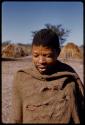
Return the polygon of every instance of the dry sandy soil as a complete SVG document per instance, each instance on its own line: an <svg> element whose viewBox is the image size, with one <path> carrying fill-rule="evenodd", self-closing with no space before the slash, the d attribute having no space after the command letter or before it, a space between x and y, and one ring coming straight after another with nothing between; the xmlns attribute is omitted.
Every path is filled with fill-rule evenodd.
<svg viewBox="0 0 85 125"><path fill-rule="evenodd" d="M25 67L23 68L30 67L31 65L31 61L30 57L28 57L26 58L21 60L13 61L2 61L2 122L5 123L10 123L9 115L11 110L11 101L12 87L12 83L14 72L15 74L17 70L22 68ZM83 82L84 82L83 75L83 62L79 61L71 61L67 62L67 63L72 66L79 75L82 81Z"/></svg>

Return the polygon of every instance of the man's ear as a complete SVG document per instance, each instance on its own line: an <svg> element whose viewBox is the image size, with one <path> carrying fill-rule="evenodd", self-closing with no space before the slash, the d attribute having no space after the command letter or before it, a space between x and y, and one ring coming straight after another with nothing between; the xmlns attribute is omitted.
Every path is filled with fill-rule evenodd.
<svg viewBox="0 0 85 125"><path fill-rule="evenodd" d="M57 57L58 57L61 51L60 47L57 51Z"/></svg>

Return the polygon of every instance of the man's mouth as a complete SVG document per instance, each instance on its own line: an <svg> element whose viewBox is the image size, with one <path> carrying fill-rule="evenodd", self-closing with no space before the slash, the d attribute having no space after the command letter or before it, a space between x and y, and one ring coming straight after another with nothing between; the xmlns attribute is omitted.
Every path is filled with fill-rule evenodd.
<svg viewBox="0 0 85 125"><path fill-rule="evenodd" d="M45 71L46 70L46 66L37 66L37 68L41 71Z"/></svg>
<svg viewBox="0 0 85 125"><path fill-rule="evenodd" d="M37 67L40 69L46 69L46 67Z"/></svg>

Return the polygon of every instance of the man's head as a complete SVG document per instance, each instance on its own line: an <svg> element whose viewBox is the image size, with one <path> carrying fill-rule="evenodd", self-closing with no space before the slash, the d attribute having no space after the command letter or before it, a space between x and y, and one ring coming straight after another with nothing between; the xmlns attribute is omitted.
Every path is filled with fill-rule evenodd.
<svg viewBox="0 0 85 125"><path fill-rule="evenodd" d="M56 33L49 29L42 29L36 33L33 39L32 46L32 58L35 65L39 72L43 74L48 72L51 67L52 69L52 66L56 63L57 57L58 57L60 52L60 48L59 39Z"/></svg>

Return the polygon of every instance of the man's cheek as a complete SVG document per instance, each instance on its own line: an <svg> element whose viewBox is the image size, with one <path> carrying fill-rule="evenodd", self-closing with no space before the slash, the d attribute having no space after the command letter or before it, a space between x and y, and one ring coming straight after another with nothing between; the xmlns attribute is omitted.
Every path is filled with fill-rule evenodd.
<svg viewBox="0 0 85 125"><path fill-rule="evenodd" d="M47 64L52 64L54 62L53 59L46 59Z"/></svg>
<svg viewBox="0 0 85 125"><path fill-rule="evenodd" d="M37 62L38 59L34 57L32 59L33 62Z"/></svg>

